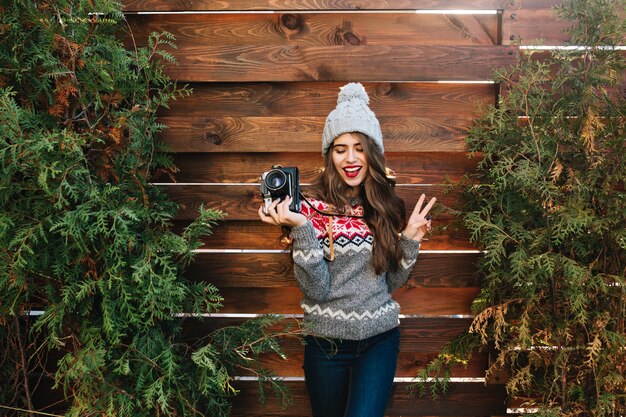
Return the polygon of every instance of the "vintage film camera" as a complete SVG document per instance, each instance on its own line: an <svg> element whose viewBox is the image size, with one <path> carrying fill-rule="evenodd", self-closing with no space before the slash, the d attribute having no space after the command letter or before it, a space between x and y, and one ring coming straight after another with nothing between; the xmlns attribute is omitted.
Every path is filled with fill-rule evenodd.
<svg viewBox="0 0 626 417"><path fill-rule="evenodd" d="M266 210L273 200L282 199L287 196L292 196L292 201L289 207L290 211L299 212L301 207L299 184L299 172L297 167L283 167L279 165L274 165L271 170L262 173L260 180L260 189L265 205Z"/></svg>

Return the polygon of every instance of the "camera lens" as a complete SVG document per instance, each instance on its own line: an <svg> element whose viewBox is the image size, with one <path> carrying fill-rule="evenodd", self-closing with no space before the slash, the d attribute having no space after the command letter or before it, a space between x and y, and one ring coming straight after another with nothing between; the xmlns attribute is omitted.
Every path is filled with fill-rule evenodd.
<svg viewBox="0 0 626 417"><path fill-rule="evenodd" d="M265 176L265 181L267 188L271 190L275 190L279 189L284 186L286 182L286 178L285 173L279 170L272 170Z"/></svg>

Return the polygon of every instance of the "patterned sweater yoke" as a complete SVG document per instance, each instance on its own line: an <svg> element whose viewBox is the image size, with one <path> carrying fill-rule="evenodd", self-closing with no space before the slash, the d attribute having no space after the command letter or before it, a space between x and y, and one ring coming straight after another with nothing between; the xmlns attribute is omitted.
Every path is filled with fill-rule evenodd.
<svg viewBox="0 0 626 417"><path fill-rule="evenodd" d="M419 243L402 236L398 243L404 255L398 271L376 274L372 262L372 246L375 238L364 220L346 215L329 216L318 213L305 203L300 211L309 219L305 224L292 229L294 274L303 295L301 305L304 311L304 322L306 330L313 335L340 339L359 340L390 330L398 325L399 306L390 294L405 283L415 262L419 249ZM310 203L317 209L324 212L331 212L329 205L322 201L309 199ZM362 204L354 204L346 210L348 215L363 216Z"/></svg>

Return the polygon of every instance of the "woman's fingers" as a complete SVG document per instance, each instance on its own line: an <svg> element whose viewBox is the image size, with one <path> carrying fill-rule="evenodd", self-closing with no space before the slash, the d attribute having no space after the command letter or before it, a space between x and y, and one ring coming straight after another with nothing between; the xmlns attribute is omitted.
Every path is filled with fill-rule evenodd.
<svg viewBox="0 0 626 417"><path fill-rule="evenodd" d="M290 211L289 207L291 202L291 197L287 197L282 201L278 199L273 201L268 207L262 206L259 209L259 215L262 221L272 224L278 225L282 225L289 224Z"/></svg>
<svg viewBox="0 0 626 417"><path fill-rule="evenodd" d="M267 208L263 206L260 209L260 214L262 214L261 219L266 222L274 224L279 224L278 214L277 211L277 207L280 202L279 200L274 200Z"/></svg>
<svg viewBox="0 0 626 417"><path fill-rule="evenodd" d="M278 221L282 224L288 216L289 206L290 201L288 195L284 200L280 200L276 208L277 218L278 216Z"/></svg>
<svg viewBox="0 0 626 417"><path fill-rule="evenodd" d="M265 206L263 205L259 208L258 212L261 219L264 222L272 224L276 224L275 222L266 210Z"/></svg>
<svg viewBox="0 0 626 417"><path fill-rule="evenodd" d="M421 207L425 198L425 194L421 194L420 198L419 198L409 219L410 224L411 223L416 221L418 216L419 216Z"/></svg>
<svg viewBox="0 0 626 417"><path fill-rule="evenodd" d="M427 204L423 209L422 206L426 197L425 194L421 194L409 219L409 223L421 223L422 219L430 220L425 217L429 214L428 213L435 203L436 199L435 197L431 198Z"/></svg>
<svg viewBox="0 0 626 417"><path fill-rule="evenodd" d="M430 232L430 231L432 228L432 222L433 221L429 220L421 226L420 227L425 233Z"/></svg>
<svg viewBox="0 0 626 417"><path fill-rule="evenodd" d="M276 216L275 218L277 222L277 224L284 224L286 219L288 215L289 207L289 202L287 198L285 200L281 200L277 205L275 210Z"/></svg>
<svg viewBox="0 0 626 417"><path fill-rule="evenodd" d="M436 197L433 197L420 213L425 219L431 209L432 208L436 201Z"/></svg>
<svg viewBox="0 0 626 417"><path fill-rule="evenodd" d="M410 238L413 239L421 240L426 233L429 232L432 226L432 221L428 213L434 205L436 201L435 197L431 198L426 205L422 207L426 198L425 194L422 194L419 198L411 215L404 231L405 235Z"/></svg>

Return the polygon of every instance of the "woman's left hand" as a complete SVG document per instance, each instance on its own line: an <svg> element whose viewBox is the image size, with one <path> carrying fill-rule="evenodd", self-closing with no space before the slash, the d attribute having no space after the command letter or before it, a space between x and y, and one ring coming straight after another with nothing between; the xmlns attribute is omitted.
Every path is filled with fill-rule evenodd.
<svg viewBox="0 0 626 417"><path fill-rule="evenodd" d="M432 226L432 221L428 213L435 203L436 199L435 197L431 198L427 205L422 208L424 202L426 197L423 193L419 199L409 219L406 227L403 232L406 237L413 240L421 241L428 231L429 232Z"/></svg>
<svg viewBox="0 0 626 417"><path fill-rule="evenodd" d="M282 201L279 199L274 200L266 210L264 206L261 206L258 211L260 217L263 222L276 225L294 227L300 226L307 222L307 218L303 214L290 211L289 206L292 201L292 196L286 196Z"/></svg>

